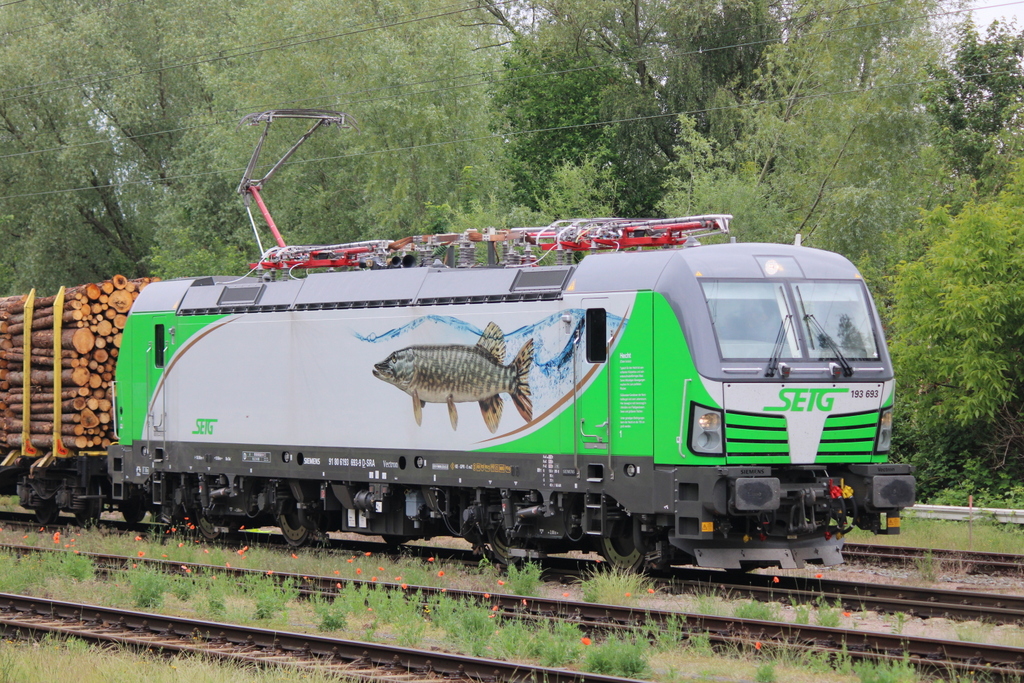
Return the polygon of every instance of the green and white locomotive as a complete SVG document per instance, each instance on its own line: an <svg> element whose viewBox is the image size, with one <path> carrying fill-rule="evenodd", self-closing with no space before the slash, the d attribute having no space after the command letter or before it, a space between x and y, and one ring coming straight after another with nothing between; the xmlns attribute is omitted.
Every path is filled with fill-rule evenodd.
<svg viewBox="0 0 1024 683"><path fill-rule="evenodd" d="M296 546L332 530L377 535L392 541L444 535L462 537L505 562L574 550L595 550L626 569L684 563L730 568L841 563L842 537L854 525L880 533L898 533L901 508L914 504L915 484L909 466L888 463L894 384L881 326L864 282L852 263L836 254L800 246L757 244L696 245L696 235L728 232L729 215L647 221L608 219L566 221L546 228L268 251L253 277L210 277L157 282L144 289L128 319L117 370L116 416L120 440L107 455L114 502L124 510L151 510L167 521L191 519L209 536L243 525L277 524ZM361 267L287 278L296 264Z"/></svg>

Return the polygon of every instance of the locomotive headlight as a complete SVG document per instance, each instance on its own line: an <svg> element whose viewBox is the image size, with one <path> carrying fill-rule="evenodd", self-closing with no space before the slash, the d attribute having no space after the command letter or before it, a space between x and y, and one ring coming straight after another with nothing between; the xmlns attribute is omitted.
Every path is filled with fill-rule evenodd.
<svg viewBox="0 0 1024 683"><path fill-rule="evenodd" d="M700 416L697 421L700 428L705 431L714 431L719 429L721 422L720 414L716 412L708 412L701 415Z"/></svg>
<svg viewBox="0 0 1024 683"><path fill-rule="evenodd" d="M881 413L879 418L877 439L876 444L876 452L883 453L889 451L891 443L892 429L892 408L885 408Z"/></svg>
<svg viewBox="0 0 1024 683"><path fill-rule="evenodd" d="M704 406L694 405L692 410L690 444L690 448L694 453L709 454L721 454L723 450L723 421L721 412Z"/></svg>

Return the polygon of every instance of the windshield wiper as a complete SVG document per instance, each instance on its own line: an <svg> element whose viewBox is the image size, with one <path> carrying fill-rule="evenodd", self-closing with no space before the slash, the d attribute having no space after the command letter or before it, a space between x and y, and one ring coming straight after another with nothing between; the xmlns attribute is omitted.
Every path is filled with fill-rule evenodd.
<svg viewBox="0 0 1024 683"><path fill-rule="evenodd" d="M816 319L813 314L806 314L804 317L805 322L809 321L813 324L816 331L819 344L830 348L833 352L837 361L842 369L842 374L845 378L853 376L853 368L840 351L839 347Z"/></svg>
<svg viewBox="0 0 1024 683"><path fill-rule="evenodd" d="M793 315L786 315L781 321L780 326L770 359L765 374L766 377L774 377L776 372L780 370L780 365L779 361L784 347L786 326L790 321ZM783 377L789 376L788 370L784 363L781 369Z"/></svg>

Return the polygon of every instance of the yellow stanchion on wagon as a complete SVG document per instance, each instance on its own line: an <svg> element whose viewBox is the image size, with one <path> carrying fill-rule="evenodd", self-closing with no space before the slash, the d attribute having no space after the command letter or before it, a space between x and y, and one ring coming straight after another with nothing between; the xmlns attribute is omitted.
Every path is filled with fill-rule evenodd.
<svg viewBox="0 0 1024 683"><path fill-rule="evenodd" d="M32 289L25 302L23 315L24 319L23 342L23 374L22 387L23 391L22 420L22 454L29 457L36 457L38 452L31 442L30 424L31 412L31 346L32 326L35 298L35 289Z"/></svg>

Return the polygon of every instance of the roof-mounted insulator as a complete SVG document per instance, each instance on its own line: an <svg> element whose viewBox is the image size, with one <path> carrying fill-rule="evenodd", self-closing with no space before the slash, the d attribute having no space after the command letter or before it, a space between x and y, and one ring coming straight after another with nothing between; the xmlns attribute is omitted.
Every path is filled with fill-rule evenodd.
<svg viewBox="0 0 1024 683"><path fill-rule="evenodd" d="M730 215L717 214L681 218L629 220L616 218L580 219L562 221L543 227L412 236L395 241L377 240L332 245L279 247L268 250L259 263L251 264L253 268L270 269L314 268L384 268L430 266L440 264L449 267L497 266L516 267L563 264L572 261L572 253L583 252L675 248L697 245L699 236L729 233ZM480 244L486 245L486 256L477 252ZM553 251L556 259L544 262Z"/></svg>

